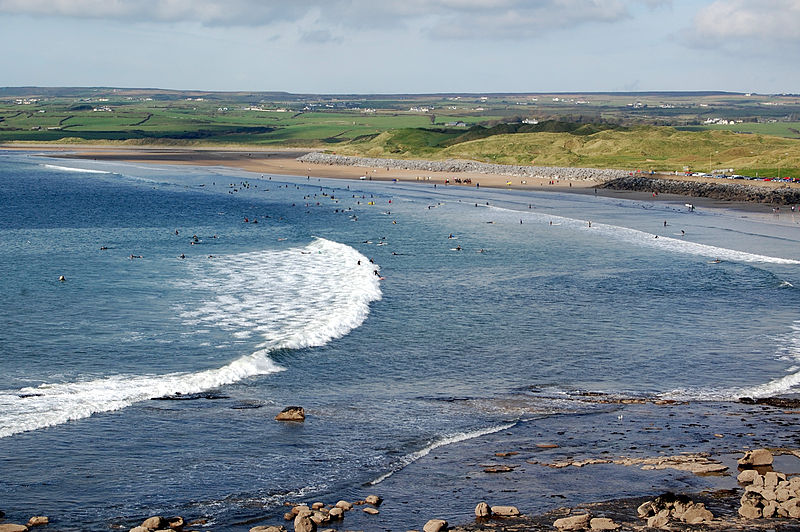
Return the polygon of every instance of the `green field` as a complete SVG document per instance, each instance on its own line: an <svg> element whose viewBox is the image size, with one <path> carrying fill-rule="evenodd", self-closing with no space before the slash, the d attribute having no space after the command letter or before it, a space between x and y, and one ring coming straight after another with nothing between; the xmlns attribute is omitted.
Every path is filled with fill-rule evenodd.
<svg viewBox="0 0 800 532"><path fill-rule="evenodd" d="M347 154L402 158L464 158L498 163L620 168L665 171L708 171L725 168L744 174L799 176L800 96L750 95L726 93L494 94L380 95L295 95L283 93L225 93L130 89L82 88L0 88L0 142L118 143L160 145L215 146L314 147ZM705 124L710 120L729 124Z"/></svg>

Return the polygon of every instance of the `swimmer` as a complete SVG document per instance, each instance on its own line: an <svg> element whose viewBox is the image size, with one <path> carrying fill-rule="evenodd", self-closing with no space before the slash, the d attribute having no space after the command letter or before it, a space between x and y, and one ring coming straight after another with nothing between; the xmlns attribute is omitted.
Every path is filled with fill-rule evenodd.
<svg viewBox="0 0 800 532"><path fill-rule="evenodd" d="M185 259L185 254L182 253L179 258L181 259Z"/></svg>

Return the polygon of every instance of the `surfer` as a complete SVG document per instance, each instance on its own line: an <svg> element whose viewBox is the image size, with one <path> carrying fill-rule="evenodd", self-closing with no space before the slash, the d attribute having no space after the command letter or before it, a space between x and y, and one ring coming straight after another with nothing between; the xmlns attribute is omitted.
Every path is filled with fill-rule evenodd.
<svg viewBox="0 0 800 532"><path fill-rule="evenodd" d="M681 235L684 236L685 236L685 231L683 230L681 230Z"/></svg>

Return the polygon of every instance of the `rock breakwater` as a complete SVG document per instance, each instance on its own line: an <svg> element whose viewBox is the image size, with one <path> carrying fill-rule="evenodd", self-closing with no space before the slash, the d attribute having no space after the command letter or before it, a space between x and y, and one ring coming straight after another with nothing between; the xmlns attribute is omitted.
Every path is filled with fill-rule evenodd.
<svg viewBox="0 0 800 532"><path fill-rule="evenodd" d="M694 197L701 197L720 200L765 203L780 205L800 204L800 188L791 188L787 186L777 188L727 181L713 183L633 176L625 176L606 181L599 189L639 191L680 195Z"/></svg>
<svg viewBox="0 0 800 532"><path fill-rule="evenodd" d="M442 161L389 159L334 155L317 152L311 152L296 159L304 163L347 166L371 168L375 167L419 171L462 173L476 173L528 178L605 181L624 177L629 173L623 170L513 165L494 164L467 160L451 159Z"/></svg>

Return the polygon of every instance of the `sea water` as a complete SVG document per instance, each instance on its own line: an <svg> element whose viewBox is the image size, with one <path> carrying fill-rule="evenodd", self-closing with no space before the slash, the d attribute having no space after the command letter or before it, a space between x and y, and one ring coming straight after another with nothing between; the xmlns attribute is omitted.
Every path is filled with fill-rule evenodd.
<svg viewBox="0 0 800 532"><path fill-rule="evenodd" d="M729 403L742 396L758 397L796 392L800 384L800 223L793 210L774 215L572 194L263 175L220 168L172 167L57 159L0 152L0 508L21 522L34 514L47 514L65 531L130 526L155 513L203 518L207 529L246 530L253 523L279 519L286 501L355 499L383 489L428 501L437 494L418 489L419 471L404 476L440 448L456 449L513 427L555 427L571 416L608 416L605 407L573 400L588 393ZM308 416L304 424L277 423L273 416L288 405L303 405ZM422 526L388 509L375 529L404 529Z"/></svg>

